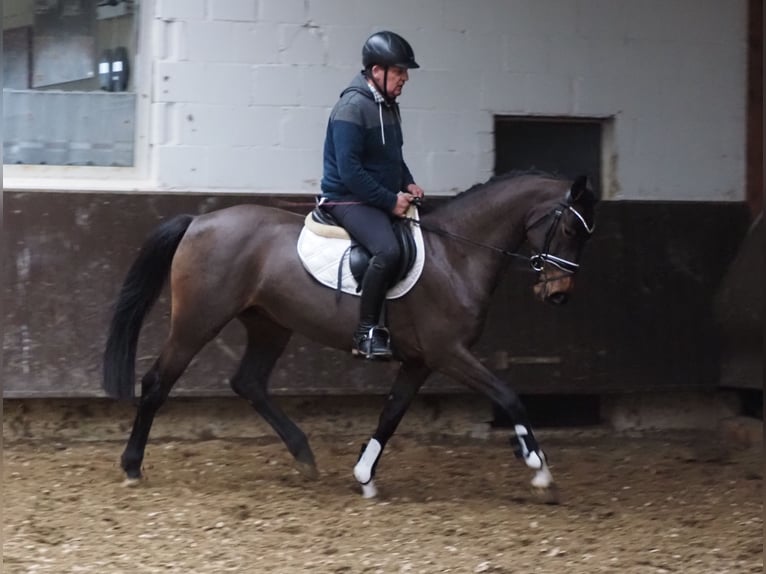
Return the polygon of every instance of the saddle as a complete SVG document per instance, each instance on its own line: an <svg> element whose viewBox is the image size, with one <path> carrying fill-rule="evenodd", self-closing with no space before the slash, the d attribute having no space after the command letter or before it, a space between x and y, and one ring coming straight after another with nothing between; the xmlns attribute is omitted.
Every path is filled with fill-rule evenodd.
<svg viewBox="0 0 766 574"><path fill-rule="evenodd" d="M330 213L318 206L306 217L305 225L317 235L350 240L351 244L348 250L348 259L351 272L358 285L355 291L360 292L363 279L368 268L371 255L369 251L350 236L340 225ZM417 257L417 245L410 223L404 219L397 219L391 224L400 249L400 257L396 272L391 283L396 284L406 277L413 267Z"/></svg>

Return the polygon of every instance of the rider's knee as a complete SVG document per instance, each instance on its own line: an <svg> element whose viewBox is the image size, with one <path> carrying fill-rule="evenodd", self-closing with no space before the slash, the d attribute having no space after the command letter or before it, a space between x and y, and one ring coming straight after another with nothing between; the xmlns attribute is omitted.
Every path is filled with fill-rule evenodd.
<svg viewBox="0 0 766 574"><path fill-rule="evenodd" d="M389 269L393 268L398 263L400 255L400 250L398 245L390 245L376 253L371 262L374 265L380 268Z"/></svg>

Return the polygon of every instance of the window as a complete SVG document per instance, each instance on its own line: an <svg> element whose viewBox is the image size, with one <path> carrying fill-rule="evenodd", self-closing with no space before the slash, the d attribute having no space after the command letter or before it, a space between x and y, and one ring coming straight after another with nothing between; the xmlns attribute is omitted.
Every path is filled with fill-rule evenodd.
<svg viewBox="0 0 766 574"><path fill-rule="evenodd" d="M136 97L132 73L137 35L134 0L3 0L3 159L5 164L80 166L134 166Z"/></svg>
<svg viewBox="0 0 766 574"><path fill-rule="evenodd" d="M535 169L571 177L583 174L588 175L594 190L600 197L603 192L603 182L609 181L610 159L608 153L613 121L609 119L554 118L495 116L495 173L499 174L510 171Z"/></svg>

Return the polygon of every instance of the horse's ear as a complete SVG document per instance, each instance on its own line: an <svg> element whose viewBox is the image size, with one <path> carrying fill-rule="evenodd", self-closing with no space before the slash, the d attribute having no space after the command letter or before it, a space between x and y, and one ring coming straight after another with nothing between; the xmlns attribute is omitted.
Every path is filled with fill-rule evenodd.
<svg viewBox="0 0 766 574"><path fill-rule="evenodd" d="M573 203L579 201L588 190L588 183L586 175L581 175L576 178L572 184L570 189L567 194L566 198L568 203Z"/></svg>

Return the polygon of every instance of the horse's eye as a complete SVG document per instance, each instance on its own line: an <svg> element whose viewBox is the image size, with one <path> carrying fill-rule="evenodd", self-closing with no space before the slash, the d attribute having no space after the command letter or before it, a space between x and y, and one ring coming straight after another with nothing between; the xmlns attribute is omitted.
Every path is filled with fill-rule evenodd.
<svg viewBox="0 0 766 574"><path fill-rule="evenodd" d="M575 231L570 227L568 226L562 226L562 231L565 237L570 238L574 238L576 235Z"/></svg>

